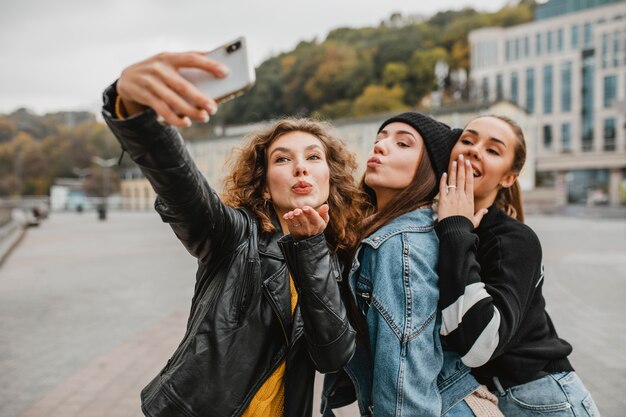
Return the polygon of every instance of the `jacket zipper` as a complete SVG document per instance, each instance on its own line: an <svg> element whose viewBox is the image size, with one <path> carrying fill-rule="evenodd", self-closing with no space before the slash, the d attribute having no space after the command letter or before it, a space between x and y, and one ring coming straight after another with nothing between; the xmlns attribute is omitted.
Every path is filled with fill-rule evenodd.
<svg viewBox="0 0 626 417"><path fill-rule="evenodd" d="M247 259L244 269L243 279L241 284L238 288L236 298L237 313L236 320L236 324L241 324L243 319L245 310L246 310L251 297L251 293L252 281L255 263L255 259Z"/></svg>

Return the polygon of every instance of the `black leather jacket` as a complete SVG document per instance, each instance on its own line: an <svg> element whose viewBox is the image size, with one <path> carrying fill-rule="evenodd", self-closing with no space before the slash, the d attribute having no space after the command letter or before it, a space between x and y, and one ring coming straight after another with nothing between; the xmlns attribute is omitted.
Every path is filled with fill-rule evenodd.
<svg viewBox="0 0 626 417"><path fill-rule="evenodd" d="M114 117L115 84L105 91L103 115L113 133L153 186L158 196L155 207L164 221L169 223L177 236L198 262L195 290L185 336L167 364L141 393L143 413L153 417L240 416L265 378L286 358L285 385L285 417L311 416L314 371L331 372L340 369L353 355L355 334L348 322L345 309L341 302L337 280L341 278L336 256L329 257L323 234L297 242L281 233L259 233L255 219L248 211L225 206L197 169L176 129L159 125L153 111L149 110L124 120ZM292 319L287 261L299 294L298 304ZM301 265L296 261L300 256L314 261ZM276 219L277 231L281 227Z"/></svg>

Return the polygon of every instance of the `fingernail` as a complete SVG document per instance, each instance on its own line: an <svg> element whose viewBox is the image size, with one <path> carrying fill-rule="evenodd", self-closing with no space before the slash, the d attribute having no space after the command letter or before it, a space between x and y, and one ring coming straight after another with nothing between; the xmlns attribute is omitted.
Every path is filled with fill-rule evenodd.
<svg viewBox="0 0 626 417"><path fill-rule="evenodd" d="M445 172L441 175L444 177L448 176L447 175L447 173Z"/></svg>
<svg viewBox="0 0 626 417"><path fill-rule="evenodd" d="M216 104L214 103L209 103L206 108L207 108L209 114L213 115L217 112L218 108Z"/></svg>
<svg viewBox="0 0 626 417"><path fill-rule="evenodd" d="M220 64L217 67L218 71L223 75L225 76L229 74L230 72L229 68L227 66Z"/></svg>
<svg viewBox="0 0 626 417"><path fill-rule="evenodd" d="M454 169L455 167L456 169L457 164L456 160L455 162L454 160L452 164Z"/></svg>
<svg viewBox="0 0 626 417"><path fill-rule="evenodd" d="M471 161L467 160L465 162L467 166L470 166L470 162Z"/></svg>
<svg viewBox="0 0 626 417"><path fill-rule="evenodd" d="M205 123L207 123L210 119L210 118L209 114L205 111L204 110L201 114L202 121Z"/></svg>
<svg viewBox="0 0 626 417"><path fill-rule="evenodd" d="M459 155L459 160L461 160L461 162L464 158L462 154Z"/></svg>
<svg viewBox="0 0 626 417"><path fill-rule="evenodd" d="M184 116L183 121L185 127L190 127L192 124L192 122L189 117L185 117Z"/></svg>

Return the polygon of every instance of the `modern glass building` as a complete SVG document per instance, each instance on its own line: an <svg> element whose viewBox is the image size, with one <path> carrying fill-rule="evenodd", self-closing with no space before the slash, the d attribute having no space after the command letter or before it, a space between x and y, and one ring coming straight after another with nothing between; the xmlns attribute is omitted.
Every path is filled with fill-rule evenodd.
<svg viewBox="0 0 626 417"><path fill-rule="evenodd" d="M626 160L626 0L552 0L536 7L535 21L507 28L483 28L470 32L472 97L479 102L492 102L502 98L513 102L524 108L535 118L536 156L536 177L548 184L557 184L561 202L589 202L604 193L608 202L613 205L624 204Z"/></svg>

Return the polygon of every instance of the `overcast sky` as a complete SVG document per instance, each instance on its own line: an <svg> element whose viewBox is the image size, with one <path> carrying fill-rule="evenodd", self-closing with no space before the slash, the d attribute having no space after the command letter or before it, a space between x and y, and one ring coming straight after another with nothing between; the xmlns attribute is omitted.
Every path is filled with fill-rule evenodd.
<svg viewBox="0 0 626 417"><path fill-rule="evenodd" d="M310 0L228 0L220 2L213 0L64 0L51 1L37 0L0 0L0 113L8 113L20 107L26 107L38 113L62 110L83 110L98 111L101 91L116 78L125 66L161 51L209 50L240 35L247 37L253 61L257 65L270 56L292 49L300 40L324 39L329 31L338 27L359 27L375 25L393 13L432 15L438 11L472 6L482 11L496 11L505 4L507 0L438 0L434 1L414 0Z"/></svg>

